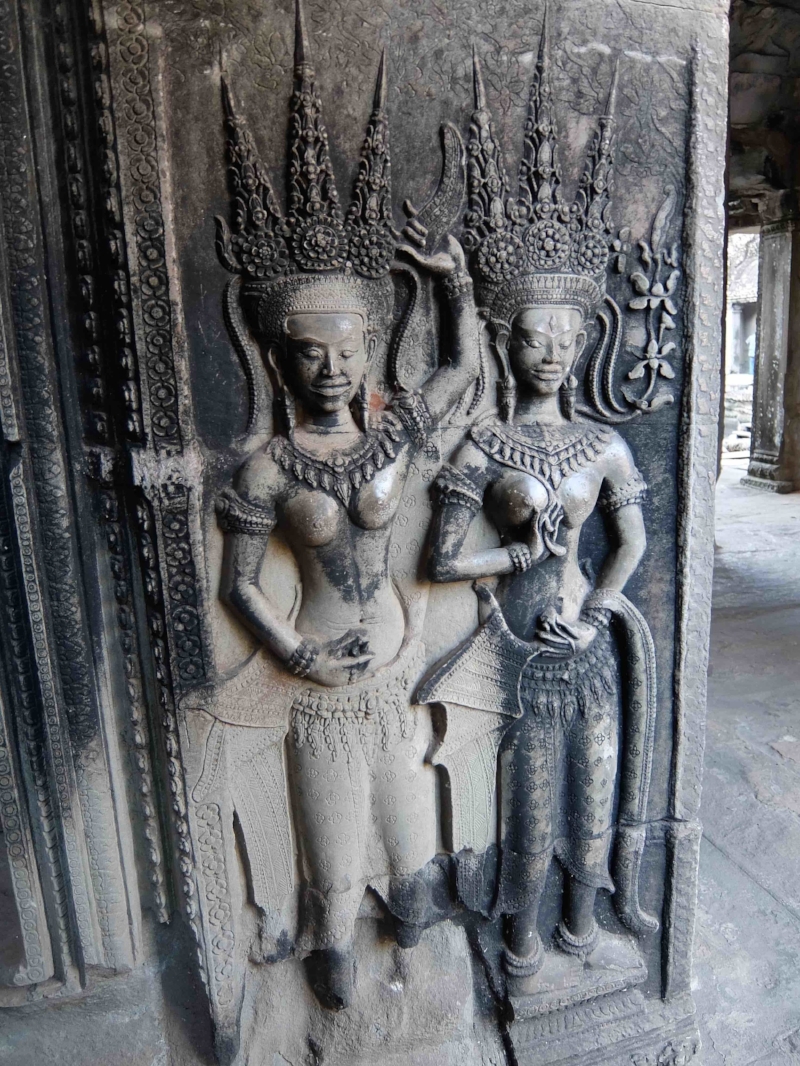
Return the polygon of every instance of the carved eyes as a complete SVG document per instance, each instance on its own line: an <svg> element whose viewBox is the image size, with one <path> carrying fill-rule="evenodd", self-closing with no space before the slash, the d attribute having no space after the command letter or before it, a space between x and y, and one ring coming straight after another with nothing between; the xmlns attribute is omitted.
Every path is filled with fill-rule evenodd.
<svg viewBox="0 0 800 1066"><path fill-rule="evenodd" d="M304 358L313 359L325 359L327 355L326 350L316 346L302 348L300 353ZM349 359L357 354L357 350L343 349L338 354L344 359Z"/></svg>
<svg viewBox="0 0 800 1066"><path fill-rule="evenodd" d="M526 338L524 341L525 346L534 351L541 351L545 346L541 341L531 338ZM569 351L572 346L572 340L570 339L559 343L557 346L560 350L565 352Z"/></svg>

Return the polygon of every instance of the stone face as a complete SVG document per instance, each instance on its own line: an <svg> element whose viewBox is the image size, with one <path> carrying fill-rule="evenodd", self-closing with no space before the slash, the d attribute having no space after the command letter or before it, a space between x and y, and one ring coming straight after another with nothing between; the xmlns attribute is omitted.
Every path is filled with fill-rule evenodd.
<svg viewBox="0 0 800 1066"><path fill-rule="evenodd" d="M699 1051L690 992L716 454L727 14L718 4L503 4L321 4L90 3L86 11L38 0L0 0L3 278L0 294L0 424L2 428L0 778L6 937L0 947L0 1001L15 1062L42 1061L64 1016L64 1063L89 1061L79 1033L85 1016L108 1063L484 1063L687 1064Z"/></svg>

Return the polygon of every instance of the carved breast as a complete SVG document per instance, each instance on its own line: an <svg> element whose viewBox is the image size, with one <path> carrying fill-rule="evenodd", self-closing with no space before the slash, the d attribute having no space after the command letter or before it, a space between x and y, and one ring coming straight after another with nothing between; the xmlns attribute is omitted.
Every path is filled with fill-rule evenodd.
<svg viewBox="0 0 800 1066"><path fill-rule="evenodd" d="M310 547L320 547L329 543L336 538L340 525L344 518L341 506L326 492L319 490L311 490L305 492L301 491L284 505L285 518L293 534L303 543Z"/></svg>
<svg viewBox="0 0 800 1066"><path fill-rule="evenodd" d="M295 496L285 503L283 509L285 519L295 537L309 547L321 547L333 541L339 533L342 523L348 520L364 530L377 530L389 524L393 518L400 500L402 489L402 481L391 466L387 466L351 493L346 515L341 501L321 489L313 490L301 487Z"/></svg>
<svg viewBox="0 0 800 1066"><path fill-rule="evenodd" d="M512 528L527 524L535 514L541 511L546 507L548 500L547 490L540 480L523 472L509 471L501 476L490 489L487 500L490 512L500 528Z"/></svg>
<svg viewBox="0 0 800 1066"><path fill-rule="evenodd" d="M403 479L398 476L394 464L389 464L375 474L371 481L365 482L357 491L352 494L348 510L352 521L361 528L367 530L381 529L393 519L402 493Z"/></svg>

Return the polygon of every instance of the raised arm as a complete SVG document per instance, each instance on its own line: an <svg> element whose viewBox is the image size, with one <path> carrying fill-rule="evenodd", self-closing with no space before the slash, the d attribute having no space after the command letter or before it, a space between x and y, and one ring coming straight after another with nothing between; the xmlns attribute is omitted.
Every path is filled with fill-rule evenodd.
<svg viewBox="0 0 800 1066"><path fill-rule="evenodd" d="M621 591L640 563L646 547L646 535L641 505L647 486L636 466L629 448L620 437L614 437L607 454L608 467L598 505L606 512L606 525L612 545L605 559L597 580L597 587Z"/></svg>
<svg viewBox="0 0 800 1066"><path fill-rule="evenodd" d="M440 471L434 486L438 498L432 528L429 573L431 580L441 582L464 580L508 574L516 570L527 570L532 564L531 552L527 544L515 543L506 546L464 552L464 544L474 515L482 509L484 492L489 480L488 459L484 453L468 440L458 451L453 461Z"/></svg>
<svg viewBox="0 0 800 1066"><path fill-rule="evenodd" d="M419 389L434 422L438 423L459 400L479 374L480 362L480 335L471 279L466 267L464 252L459 242L454 237L447 235L447 251L429 256L408 245L402 249L419 266L441 280L441 286L446 297L451 317L452 346L448 360L443 362Z"/></svg>

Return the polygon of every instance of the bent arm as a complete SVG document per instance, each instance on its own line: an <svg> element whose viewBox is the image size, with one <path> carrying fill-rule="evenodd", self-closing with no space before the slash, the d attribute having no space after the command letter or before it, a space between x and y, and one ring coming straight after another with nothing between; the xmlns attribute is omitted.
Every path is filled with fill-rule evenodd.
<svg viewBox="0 0 800 1066"><path fill-rule="evenodd" d="M257 535L228 532L225 537L225 548L222 583L220 593L221 597L270 651L284 662L288 661L304 640L291 625L277 616L273 607L259 586L258 579L270 535Z"/></svg>
<svg viewBox="0 0 800 1066"><path fill-rule="evenodd" d="M449 503L439 507L435 515L433 526L433 541L429 564L429 578L435 582L447 582L510 574L516 569L509 547L500 547L464 552L463 546L475 512L463 504Z"/></svg>
<svg viewBox="0 0 800 1066"><path fill-rule="evenodd" d="M516 570L527 569L532 563L528 545L518 544L464 552L464 546L473 518L482 509L484 491L490 480L490 472L487 456L471 442L467 441L461 447L451 463L441 469L434 486L438 499L433 522L428 576L435 582L457 581L509 574Z"/></svg>
<svg viewBox="0 0 800 1066"><path fill-rule="evenodd" d="M480 334L471 281L467 273L458 273L448 277L442 284L447 295L451 318L452 347L449 361L438 368L420 389L433 419L437 424L464 394L474 380L478 377L480 365Z"/></svg>
<svg viewBox="0 0 800 1066"><path fill-rule="evenodd" d="M605 559L597 580L597 587L621 592L628 580L637 568L644 554L646 546L646 536L641 504L635 503L626 505L610 513L607 517L607 524L613 545Z"/></svg>
<svg viewBox="0 0 800 1066"><path fill-rule="evenodd" d="M642 559L646 546L646 536L641 503L646 493L647 486L636 466L630 450L621 437L615 435L606 455L608 466L599 503L606 512L606 522L612 545L599 574L597 587L610 589L621 592Z"/></svg>

